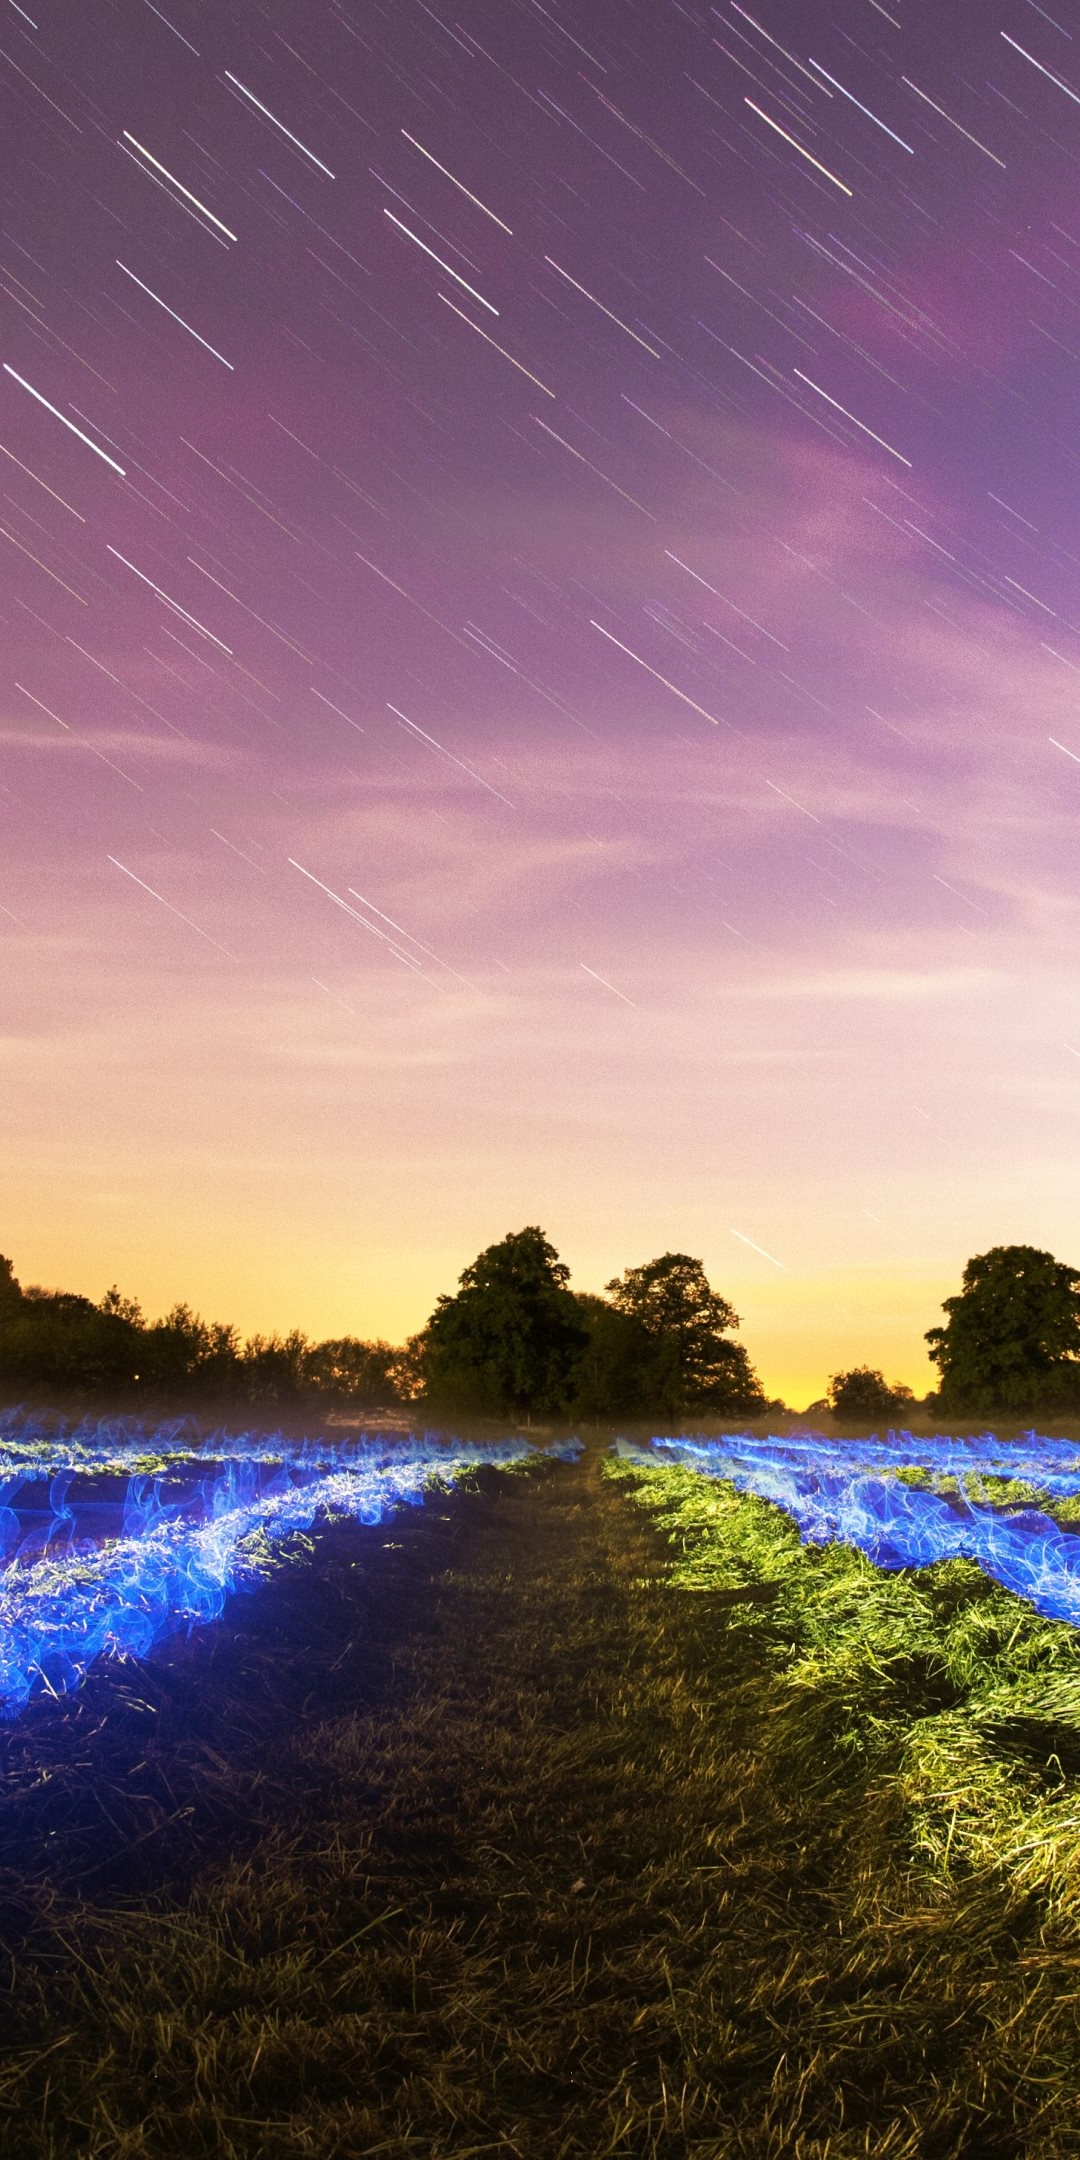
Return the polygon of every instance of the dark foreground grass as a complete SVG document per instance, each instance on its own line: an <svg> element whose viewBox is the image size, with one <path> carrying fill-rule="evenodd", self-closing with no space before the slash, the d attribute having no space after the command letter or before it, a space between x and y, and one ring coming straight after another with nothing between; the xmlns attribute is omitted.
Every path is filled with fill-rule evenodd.
<svg viewBox="0 0 1080 2160"><path fill-rule="evenodd" d="M825 1655L838 1633L785 1600L783 1551L687 1496L603 1475L593 1460L523 1476L491 1475L373 1532L342 1526L216 1627L142 1665L100 1674L70 1705L42 1704L1 1736L0 1873L11 1953L0 2011L0 2151L31 2160L200 2160L385 2155L730 2160L1057 2160L1080 2153L1080 1937L1067 1881L996 1864L982 1847L928 1848L893 1730L948 1715L959 1686L916 1644L912 1671L885 1676L875 1700L847 1618L848 1692ZM1009 1754L1001 1774L1033 1808L1051 1804L1045 1768ZM683 1579L711 1585L704 1593L672 1585L671 1548L649 1515L677 1500ZM1080 1789L1063 1770L1061 1810L1080 1822Z"/></svg>

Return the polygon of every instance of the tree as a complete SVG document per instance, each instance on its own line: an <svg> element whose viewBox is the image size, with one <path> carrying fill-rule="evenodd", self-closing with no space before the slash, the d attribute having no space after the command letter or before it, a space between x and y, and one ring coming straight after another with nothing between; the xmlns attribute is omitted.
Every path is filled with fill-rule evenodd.
<svg viewBox="0 0 1080 2160"><path fill-rule="evenodd" d="M586 1332L586 1339L574 1375L573 1407L577 1415L599 1422L642 1414L642 1374L652 1348L651 1340L640 1320L619 1309L605 1298L591 1293L576 1293L577 1310Z"/></svg>
<svg viewBox="0 0 1080 2160"><path fill-rule="evenodd" d="M963 1270L961 1293L943 1301L948 1324L927 1330L925 1338L941 1374L938 1407L956 1413L1066 1411L1080 1406L1080 1273L1036 1247L1015 1245L995 1247L970 1259Z"/></svg>
<svg viewBox="0 0 1080 2160"><path fill-rule="evenodd" d="M33 1285L18 1299L4 1304L0 1327L0 1378L4 1383L67 1392L130 1391L139 1367L140 1327L122 1310L116 1310L108 1297L99 1306L79 1294L48 1291Z"/></svg>
<svg viewBox="0 0 1080 2160"><path fill-rule="evenodd" d="M115 1316L140 1329L144 1324L142 1311L137 1300L131 1298L120 1292L115 1283L103 1296L97 1309L104 1314Z"/></svg>
<svg viewBox="0 0 1080 2160"><path fill-rule="evenodd" d="M18 1285L11 1260L0 1254L0 1384L80 1395L99 1400L115 1397L222 1405L231 1398L267 1408L300 1409L306 1403L344 1403L367 1408L417 1399L423 1391L425 1335L414 1336L401 1348L346 1336L312 1345L302 1333L253 1337L243 1347L234 1325L206 1321L182 1301L154 1323L145 1322L139 1303L112 1286L97 1304L77 1294Z"/></svg>
<svg viewBox="0 0 1080 2160"><path fill-rule="evenodd" d="M403 1346L393 1350L389 1373L395 1399L404 1405L422 1400L425 1386L425 1367L426 1333L422 1329L409 1337Z"/></svg>
<svg viewBox="0 0 1080 2160"><path fill-rule="evenodd" d="M566 1288L569 1272L539 1227L530 1226L485 1249L461 1274L458 1294L441 1296L423 1334L421 1349L425 1396L435 1405L465 1413L520 1417L534 1412L560 1414L570 1402L574 1370L587 1338L573 1294Z"/></svg>
<svg viewBox="0 0 1080 2160"><path fill-rule="evenodd" d="M864 1365L831 1375L829 1384L828 1407L835 1417L851 1421L894 1415L899 1409L915 1400L910 1388L897 1385L890 1388L880 1371Z"/></svg>
<svg viewBox="0 0 1080 2160"><path fill-rule="evenodd" d="M308 1390L312 1349L306 1334L293 1329L285 1338L274 1332L268 1337L257 1335L247 1341L241 1354L242 1386L247 1399L256 1407L286 1409L298 1406Z"/></svg>
<svg viewBox="0 0 1080 2160"><path fill-rule="evenodd" d="M349 1336L320 1342L310 1352L307 1370L308 1382L322 1395L335 1402L361 1408L377 1408L398 1401L396 1366L400 1353L384 1341L366 1342Z"/></svg>
<svg viewBox="0 0 1080 2160"><path fill-rule="evenodd" d="M144 1389L170 1394L196 1395L216 1399L240 1392L242 1367L237 1329L220 1322L207 1323L185 1303L178 1303L159 1321L144 1331L140 1379Z"/></svg>
<svg viewBox="0 0 1080 2160"><path fill-rule="evenodd" d="M689 1414L750 1414L767 1406L764 1392L750 1365L745 1348L725 1339L725 1332L739 1325L739 1317L727 1301L710 1287L701 1260L670 1252L642 1266L629 1269L605 1287L615 1310L635 1323L645 1341L638 1375L641 1414L657 1413L677 1417Z"/></svg>

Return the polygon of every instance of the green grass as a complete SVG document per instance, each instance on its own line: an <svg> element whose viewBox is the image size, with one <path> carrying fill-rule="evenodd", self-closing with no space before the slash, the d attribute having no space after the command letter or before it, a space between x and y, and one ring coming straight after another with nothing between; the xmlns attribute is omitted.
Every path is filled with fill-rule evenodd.
<svg viewBox="0 0 1080 2160"><path fill-rule="evenodd" d="M1067 1911L1080 1923L1080 1790L1071 1783L1080 1766L1080 1636L1066 1624L1043 1618L1021 1599L990 1581L972 1561L950 1559L919 1570L884 1572L851 1547L803 1545L792 1522L773 1504L681 1467L640 1470L610 1461L604 1473L627 1490L679 1549L671 1581L689 1593L768 1585L773 1594L765 1604L748 1600L733 1607L727 1625L751 1632L772 1682L768 1726L788 1760L801 1759L812 1776L827 1749L869 1778L893 1780L909 1811L909 1853L950 1885L965 1871L991 1867L1000 1877L1055 1885Z"/></svg>
<svg viewBox="0 0 1080 2160"><path fill-rule="evenodd" d="M644 1470L609 1462L604 1469L676 1546L672 1581L692 1600L767 1584L771 1597L732 1605L724 1623L754 1642L743 1685L743 1703L777 1783L820 1796L820 1827L830 1820L849 1856L838 1881L852 1971L877 1969L898 1951L896 2016L920 2015L919 1992L937 1985L958 2028L970 2023L976 2004L986 2023L981 2061L965 2082L1023 2094L1035 2113L1017 2150L1048 2155L1080 2150L1072 2115L1080 2078L1080 1637L988 1580L971 1562L947 1560L921 1570L885 1574L851 1548L803 1546L792 1523L775 1506L683 1468Z"/></svg>
<svg viewBox="0 0 1080 2160"><path fill-rule="evenodd" d="M911 1486L947 1497L955 1497L1000 1508L1015 1507L1032 1507L1046 1514L1066 1528L1080 1524L1080 1495L1056 1495L1033 1481L967 1470L961 1475L927 1470L917 1465L907 1465L894 1470L897 1479Z"/></svg>

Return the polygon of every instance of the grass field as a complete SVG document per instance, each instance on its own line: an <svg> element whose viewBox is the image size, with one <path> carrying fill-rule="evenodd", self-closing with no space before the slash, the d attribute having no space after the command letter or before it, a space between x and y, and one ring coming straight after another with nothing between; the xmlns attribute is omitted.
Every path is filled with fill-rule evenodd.
<svg viewBox="0 0 1080 2160"><path fill-rule="evenodd" d="M138 1663L97 1668L82 1691L0 1728L0 1890L4 1902L0 2149L30 2160L397 2155L726 2160L949 2160L1060 2160L1080 2153L1080 1639L958 1561L887 1576L849 1549L804 1547L777 1509L682 1468L632 1469L595 1444L581 1462L489 1473L371 1530L344 1523L294 1545L272 1581L229 1604L225 1620Z"/></svg>

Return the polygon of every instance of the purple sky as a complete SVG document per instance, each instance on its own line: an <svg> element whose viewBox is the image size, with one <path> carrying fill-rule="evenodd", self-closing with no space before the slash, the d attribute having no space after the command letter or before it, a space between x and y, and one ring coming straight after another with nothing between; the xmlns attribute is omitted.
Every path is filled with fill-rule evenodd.
<svg viewBox="0 0 1080 2160"><path fill-rule="evenodd" d="M1015 1240L1077 1263L1080 862L1080 29L1025 0L682 5L682 0L454 0L454 6L4 0L0 472L4 1198L1 1238L21 1277L100 1293L113 1278L156 1313L178 1296L241 1326L404 1336L483 1243L539 1221L585 1289L670 1247L702 1255L768 1388L806 1401L839 1364L867 1361L923 1391L932 1378L921 1341L971 1253Z"/></svg>

